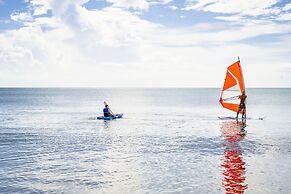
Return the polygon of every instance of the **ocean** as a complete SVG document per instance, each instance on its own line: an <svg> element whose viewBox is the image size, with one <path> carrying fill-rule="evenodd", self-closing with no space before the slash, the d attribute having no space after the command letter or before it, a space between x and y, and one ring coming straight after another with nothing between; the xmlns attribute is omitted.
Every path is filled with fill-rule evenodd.
<svg viewBox="0 0 291 194"><path fill-rule="evenodd" d="M192 88L119 89L77 88L1 88L0 93L0 193L144 193L291 193L291 107L291 89L247 89L247 123L226 118L230 116L234 117L235 113L222 108L219 103L220 89ZM102 114L104 100L108 102L114 113L124 113L124 118L110 121L95 120Z"/></svg>

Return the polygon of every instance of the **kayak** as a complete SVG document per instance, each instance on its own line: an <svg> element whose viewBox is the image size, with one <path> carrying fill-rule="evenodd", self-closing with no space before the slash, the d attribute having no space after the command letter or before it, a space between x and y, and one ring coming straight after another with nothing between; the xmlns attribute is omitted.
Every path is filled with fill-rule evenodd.
<svg viewBox="0 0 291 194"><path fill-rule="evenodd" d="M123 117L123 116L122 112L121 114L115 114L115 117L110 117L98 116L97 119L100 120L111 120L118 119Z"/></svg>

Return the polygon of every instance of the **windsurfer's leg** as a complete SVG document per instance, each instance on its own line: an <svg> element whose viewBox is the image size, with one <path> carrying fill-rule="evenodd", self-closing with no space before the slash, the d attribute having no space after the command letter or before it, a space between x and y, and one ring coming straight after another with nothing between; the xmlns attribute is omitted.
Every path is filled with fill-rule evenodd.
<svg viewBox="0 0 291 194"><path fill-rule="evenodd" d="M242 113L242 119L246 119L246 112L245 108L243 108Z"/></svg>
<svg viewBox="0 0 291 194"><path fill-rule="evenodd" d="M244 109L244 116L246 120L246 106Z"/></svg>

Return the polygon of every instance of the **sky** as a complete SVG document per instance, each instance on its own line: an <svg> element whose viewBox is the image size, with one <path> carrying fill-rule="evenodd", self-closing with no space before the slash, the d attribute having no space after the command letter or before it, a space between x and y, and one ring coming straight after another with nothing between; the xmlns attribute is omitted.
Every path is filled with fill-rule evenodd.
<svg viewBox="0 0 291 194"><path fill-rule="evenodd" d="M220 88L223 84L227 67L233 63L240 57L246 87L291 87L291 0L150 0L0 0L0 87L216 87Z"/></svg>

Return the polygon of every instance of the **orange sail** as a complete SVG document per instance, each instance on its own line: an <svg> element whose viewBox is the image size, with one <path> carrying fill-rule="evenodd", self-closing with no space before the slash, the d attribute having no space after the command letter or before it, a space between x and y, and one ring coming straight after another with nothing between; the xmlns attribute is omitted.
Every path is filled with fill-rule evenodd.
<svg viewBox="0 0 291 194"><path fill-rule="evenodd" d="M221 93L220 100L221 105L225 108L233 111L237 113L239 105L240 102L239 95L241 95L243 90L244 92L245 90L245 86L242 71L240 64L240 60L238 60L238 61L231 65L227 68L226 76L223 88Z"/></svg>

